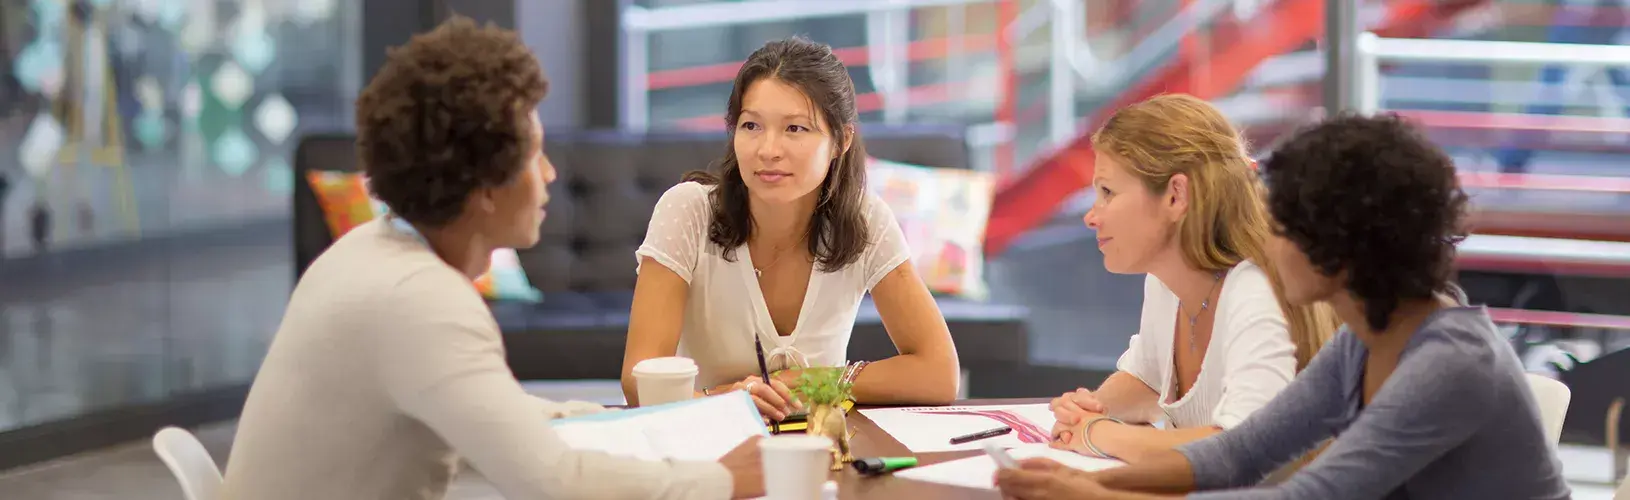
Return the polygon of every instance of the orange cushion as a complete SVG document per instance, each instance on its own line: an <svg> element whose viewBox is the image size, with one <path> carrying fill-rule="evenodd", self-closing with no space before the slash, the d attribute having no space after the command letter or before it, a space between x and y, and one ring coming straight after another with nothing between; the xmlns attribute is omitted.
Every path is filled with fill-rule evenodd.
<svg viewBox="0 0 1630 500"><path fill-rule="evenodd" d="M377 210L376 203L367 190L365 177L358 173L313 170L307 172L307 180L311 186L333 237L337 239L352 229L377 217L383 211Z"/></svg>

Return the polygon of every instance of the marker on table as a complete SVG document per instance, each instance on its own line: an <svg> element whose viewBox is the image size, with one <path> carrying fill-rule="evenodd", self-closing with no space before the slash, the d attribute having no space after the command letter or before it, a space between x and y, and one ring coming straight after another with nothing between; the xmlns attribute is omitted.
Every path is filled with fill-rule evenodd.
<svg viewBox="0 0 1630 500"><path fill-rule="evenodd" d="M876 475L916 466L919 461L914 457L880 457L874 458L855 459L851 465L860 473L864 475Z"/></svg>
<svg viewBox="0 0 1630 500"><path fill-rule="evenodd" d="M988 430L951 438L949 442L954 445L995 437L1011 433L1013 429L1007 426L1000 427Z"/></svg>

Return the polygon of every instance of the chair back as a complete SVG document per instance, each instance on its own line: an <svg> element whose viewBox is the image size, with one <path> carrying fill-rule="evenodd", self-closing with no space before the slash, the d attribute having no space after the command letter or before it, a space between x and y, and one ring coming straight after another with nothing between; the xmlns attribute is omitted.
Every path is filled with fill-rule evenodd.
<svg viewBox="0 0 1630 500"><path fill-rule="evenodd" d="M1563 425L1571 399L1571 392L1567 385L1560 381L1541 375L1530 373L1526 376L1540 414L1543 428L1549 441L1554 444L1559 443Z"/></svg>
<svg viewBox="0 0 1630 500"><path fill-rule="evenodd" d="M218 500L223 482L223 476L209 452L195 436L187 430L175 427L166 427L157 432L153 439L154 451L176 478L187 500Z"/></svg>

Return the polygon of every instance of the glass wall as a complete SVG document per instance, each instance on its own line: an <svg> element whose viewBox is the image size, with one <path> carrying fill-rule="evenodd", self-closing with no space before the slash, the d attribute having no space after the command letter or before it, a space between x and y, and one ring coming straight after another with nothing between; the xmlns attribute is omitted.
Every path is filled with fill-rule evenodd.
<svg viewBox="0 0 1630 500"><path fill-rule="evenodd" d="M329 0L0 0L0 128L0 171L0 431L133 403L150 402L194 391L249 382L283 309L291 283L289 212L291 151L306 132L348 128L360 31L354 3Z"/></svg>
<svg viewBox="0 0 1630 500"><path fill-rule="evenodd" d="M1626 397L1622 376L1606 373L1630 362L1630 166L1630 5L1618 0L1541 1L1537 0L1499 0L1469 10L1430 35L1389 36L1374 54L1381 67L1369 104L1375 109L1403 114L1423 125L1434 139L1452 153L1473 202L1472 235L1459 249L1460 278L1474 302L1489 304L1530 371L1561 378L1573 391L1563 440L1600 446L1607 437L1603 425L1614 397ZM1428 58L1398 56L1403 49ZM1456 61L1443 62L1445 52Z"/></svg>

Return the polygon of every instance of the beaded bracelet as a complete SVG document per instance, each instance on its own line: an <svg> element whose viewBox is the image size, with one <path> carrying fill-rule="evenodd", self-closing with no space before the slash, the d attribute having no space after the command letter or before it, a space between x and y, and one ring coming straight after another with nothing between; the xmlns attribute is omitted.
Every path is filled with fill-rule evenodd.
<svg viewBox="0 0 1630 500"><path fill-rule="evenodd" d="M845 372L840 378L839 385L852 385L858 374L869 362L867 361L860 361L849 365Z"/></svg>

